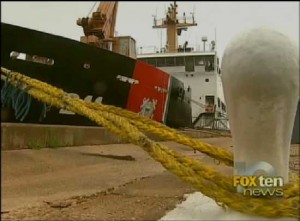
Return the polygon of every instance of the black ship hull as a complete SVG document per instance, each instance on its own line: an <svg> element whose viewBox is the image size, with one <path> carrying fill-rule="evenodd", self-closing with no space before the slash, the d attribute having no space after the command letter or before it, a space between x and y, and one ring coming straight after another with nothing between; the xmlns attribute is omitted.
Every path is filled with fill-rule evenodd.
<svg viewBox="0 0 300 221"><path fill-rule="evenodd" d="M86 100L116 106L136 112L173 127L191 127L191 108L190 101L191 91L185 91L183 83L177 79L162 71L149 65L131 58L116 53L62 37L41 32L8 24L1 23L1 66L11 70L19 72L28 76L45 82L62 89L76 97ZM41 102L33 102L30 110L23 123L61 124L66 125L95 125L95 123L83 117L70 112L52 107L48 111L45 117L41 117L43 106ZM2 111L9 110L7 116L1 121L15 122L19 122L14 116L11 107L2 107Z"/></svg>

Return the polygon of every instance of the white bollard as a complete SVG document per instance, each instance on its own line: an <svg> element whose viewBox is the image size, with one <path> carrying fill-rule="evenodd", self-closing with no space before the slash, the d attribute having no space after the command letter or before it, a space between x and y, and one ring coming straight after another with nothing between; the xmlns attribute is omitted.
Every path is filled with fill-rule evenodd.
<svg viewBox="0 0 300 221"><path fill-rule="evenodd" d="M289 152L292 132L299 94L299 48L283 34L268 29L260 28L242 34L235 38L227 48L223 57L222 66L222 78L226 103L229 116L230 127L233 137L235 169L235 175L246 175L250 176L258 170L263 170L270 176L282 176L287 183L288 179ZM287 220L299 220L296 218L269 218L245 214L230 209L224 210L216 204L213 200L196 192L188 196L187 200L178 205L175 209L167 213L161 220Z"/></svg>
<svg viewBox="0 0 300 221"><path fill-rule="evenodd" d="M299 47L286 36L276 31L264 28L258 28L241 34L232 41L226 49L224 55L222 62L222 77L225 99L227 106L230 128L233 136L234 162L235 175L243 176L247 175L250 176L259 171L270 177L279 176L283 178L284 183L288 182L289 160L290 147L292 132L299 96Z"/></svg>

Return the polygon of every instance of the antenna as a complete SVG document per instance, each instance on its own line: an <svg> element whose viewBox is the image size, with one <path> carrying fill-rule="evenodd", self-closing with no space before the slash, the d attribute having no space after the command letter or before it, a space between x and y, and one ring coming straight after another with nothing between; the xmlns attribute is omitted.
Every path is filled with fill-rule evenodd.
<svg viewBox="0 0 300 221"><path fill-rule="evenodd" d="M152 15L154 21L154 25L156 25L155 22L156 24L157 12L157 8L156 6L155 12L156 13Z"/></svg>
<svg viewBox="0 0 300 221"><path fill-rule="evenodd" d="M157 24L157 8L156 6L155 13L156 14L152 15L153 19L153 26L156 26ZM160 43L160 50L162 47L162 34L160 29L160 33L159 34L157 29L157 34L160 36L158 36Z"/></svg>
<svg viewBox="0 0 300 221"><path fill-rule="evenodd" d="M196 5L194 3L193 8L193 12L191 14L193 18L193 23L195 21L195 17L194 19L196 12Z"/></svg>
<svg viewBox="0 0 300 221"><path fill-rule="evenodd" d="M167 48L167 52L175 52L179 49L178 46L178 34L180 37L182 30L186 31L188 27L195 26L198 24L195 21L194 16L192 16L193 21L189 21L184 19L184 21L180 21L177 17L177 12L178 14L177 8L177 4L175 0L174 3L175 4L171 4L166 13L166 17L160 20L159 24L158 24L152 27L155 28L166 28L167 30L167 34L166 32L167 38L166 46Z"/></svg>
<svg viewBox="0 0 300 221"><path fill-rule="evenodd" d="M207 41L207 37L205 36L202 37L203 46L203 50L205 53L205 42Z"/></svg>
<svg viewBox="0 0 300 221"><path fill-rule="evenodd" d="M193 15L197 14L196 13L196 5L194 3L193 8Z"/></svg>
<svg viewBox="0 0 300 221"><path fill-rule="evenodd" d="M160 50L162 50L162 38L163 40L162 35L162 29L160 29Z"/></svg>
<svg viewBox="0 0 300 221"><path fill-rule="evenodd" d="M215 26L214 30L215 34L215 48L217 51L217 30Z"/></svg>
<svg viewBox="0 0 300 221"><path fill-rule="evenodd" d="M152 15L153 19L153 26L157 25L156 24L156 15Z"/></svg>
<svg viewBox="0 0 300 221"><path fill-rule="evenodd" d="M87 16L88 18L95 7L97 3L97 0L93 5L88 14Z"/></svg>

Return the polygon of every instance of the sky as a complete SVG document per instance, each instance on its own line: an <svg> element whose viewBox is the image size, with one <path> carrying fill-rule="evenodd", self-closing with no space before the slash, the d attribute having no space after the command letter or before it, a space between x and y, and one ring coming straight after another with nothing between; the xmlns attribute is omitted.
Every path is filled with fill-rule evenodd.
<svg viewBox="0 0 300 221"><path fill-rule="evenodd" d="M202 45L201 36L207 36L209 42L216 39L216 48L221 59L226 46L235 35L243 31L251 28L265 26L282 32L287 35L299 45L299 1L281 1L265 2L261 1L245 2L199 1L195 2L177 1L178 7L178 15L194 13L196 21L198 25L190 28L179 37L179 45L188 40L190 46L198 45ZM76 25L76 19L87 16L96 2L92 1L82 2L7 2L1 1L1 21L7 23L29 28L73 39L79 41L83 33L82 28ZM157 2L143 1L137 2L123 1L119 3L117 18L116 29L118 35L130 35L136 40L137 46L150 49L156 47L158 48L166 43L166 37L165 30L157 29L152 28L154 14L159 18L163 18L167 9L172 2ZM94 9L95 11L99 3L98 1Z"/></svg>

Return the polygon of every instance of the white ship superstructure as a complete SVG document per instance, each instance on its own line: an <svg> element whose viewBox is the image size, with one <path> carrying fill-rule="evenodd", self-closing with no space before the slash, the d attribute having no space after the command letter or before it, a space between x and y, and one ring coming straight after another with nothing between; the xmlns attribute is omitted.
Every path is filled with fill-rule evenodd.
<svg viewBox="0 0 300 221"><path fill-rule="evenodd" d="M166 18L158 20L155 19L153 28L167 28L167 43L166 47L159 50L155 50L151 53L146 53L141 49L137 57L137 59L156 67L166 72L171 74L180 80L185 83L186 88L190 88L192 100L191 99L193 127L198 128L207 128L228 129L228 122L226 116L226 107L221 79L221 71L219 67L219 59L215 47L216 42L206 43L207 39L206 36L202 38L203 43L202 47L199 45L191 48L186 41L184 45L178 45L177 38L180 34L182 30L187 30L187 27L197 25L195 22L194 17L188 18L186 17L178 19L176 15L177 14L176 9L177 8L176 1L169 9Z"/></svg>

